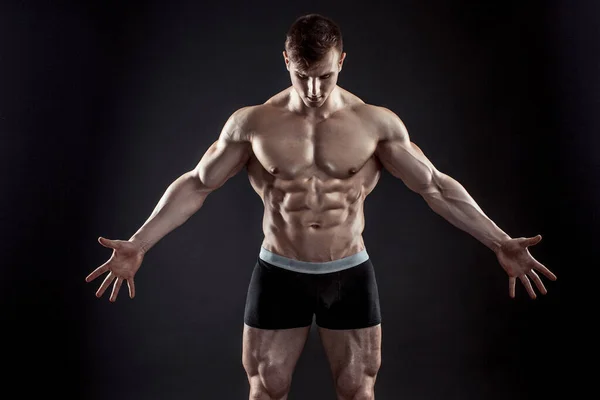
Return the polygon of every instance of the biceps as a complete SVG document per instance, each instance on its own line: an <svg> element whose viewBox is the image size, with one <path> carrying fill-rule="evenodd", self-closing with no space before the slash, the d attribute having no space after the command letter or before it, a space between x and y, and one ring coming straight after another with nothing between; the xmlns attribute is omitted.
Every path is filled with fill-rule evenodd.
<svg viewBox="0 0 600 400"><path fill-rule="evenodd" d="M248 161L250 154L250 142L240 142L228 141L221 138L213 143L205 153L195 169L195 172L203 184L209 188L215 189L221 186L231 177L238 173Z"/></svg>
<svg viewBox="0 0 600 400"><path fill-rule="evenodd" d="M384 167L394 176L402 180L410 190L422 194L437 190L439 181L442 175L433 165L417 145L409 141L391 140L380 143L378 150L378 156Z"/></svg>

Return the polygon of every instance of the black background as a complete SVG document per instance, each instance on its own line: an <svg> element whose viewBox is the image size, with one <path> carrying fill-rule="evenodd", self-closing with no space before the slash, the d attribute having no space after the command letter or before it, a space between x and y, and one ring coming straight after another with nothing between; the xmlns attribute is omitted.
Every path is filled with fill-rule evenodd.
<svg viewBox="0 0 600 400"><path fill-rule="evenodd" d="M389 107L403 119L412 138L439 169L460 181L492 220L513 237L543 235L543 240L530 252L560 277L555 283L545 280L549 293L531 301L519 283L516 300L508 297L507 277L490 250L431 211L424 201L387 172L366 202L365 244L376 268L383 316L383 360L376 386L377 399L542 399L568 389L572 395L586 383L581 358L592 357L587 342L592 315L585 311L587 293L578 288L595 267L599 164L600 36L598 1L540 1L250 2L229 0L217 2L2 2L0 10L0 147L2 276L1 283L4 387L15 387L20 398L55 395L86 399L247 399L248 384L241 362L242 317L247 285L261 242L262 204L243 171L207 199L203 208L182 226L165 237L147 255L136 278L137 296L131 301L123 288L115 305L93 296L101 280L86 285L83 277L110 257L110 251L96 243L97 236L126 240L141 226L173 179L194 167L233 111L245 105L260 104L290 84L281 54L286 29L300 15L316 11L335 20L341 26L348 55L338 84L370 103ZM335 399L325 355L314 328L294 375L290 399Z"/></svg>

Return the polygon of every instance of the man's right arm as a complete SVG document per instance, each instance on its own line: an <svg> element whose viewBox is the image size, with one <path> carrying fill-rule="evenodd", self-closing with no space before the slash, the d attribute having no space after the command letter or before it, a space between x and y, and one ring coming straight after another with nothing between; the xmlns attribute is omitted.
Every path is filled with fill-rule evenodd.
<svg viewBox="0 0 600 400"><path fill-rule="evenodd" d="M251 151L249 120L253 107L245 107L234 112L226 122L218 139L211 145L193 170L185 173L175 180L167 189L150 216L134 235L128 240L139 245L141 250L144 254L161 239L176 228L184 223L201 208L207 196L213 191L220 187L231 177L238 173L248 161Z"/></svg>

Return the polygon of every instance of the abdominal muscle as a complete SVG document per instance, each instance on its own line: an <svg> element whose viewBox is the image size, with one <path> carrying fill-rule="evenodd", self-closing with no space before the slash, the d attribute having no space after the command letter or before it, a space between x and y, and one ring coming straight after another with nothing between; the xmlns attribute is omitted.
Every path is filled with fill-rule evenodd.
<svg viewBox="0 0 600 400"><path fill-rule="evenodd" d="M327 262L350 256L359 252L365 248L362 233L364 226L364 214L363 210L364 194L360 182L349 180L329 182L323 182L314 177L299 180L287 181L275 181L264 190L263 197L265 206L263 229L265 236L262 246L272 252L293 259L312 262Z"/></svg>

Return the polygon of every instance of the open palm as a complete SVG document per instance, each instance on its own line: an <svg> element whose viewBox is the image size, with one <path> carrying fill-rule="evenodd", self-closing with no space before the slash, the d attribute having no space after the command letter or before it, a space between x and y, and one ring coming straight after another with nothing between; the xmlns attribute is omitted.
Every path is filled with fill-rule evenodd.
<svg viewBox="0 0 600 400"><path fill-rule="evenodd" d="M101 297L109 286L114 282L114 285L109 300L112 302L116 301L117 295L124 280L128 285L130 298L135 297L135 291L134 276L140 267L143 260L143 253L138 245L129 241L117 240L111 240L101 237L98 240L101 245L114 250L109 260L89 274L86 278L86 282L90 282L106 272L109 272L96 293L96 297Z"/></svg>
<svg viewBox="0 0 600 400"><path fill-rule="evenodd" d="M516 279L518 278L525 287L529 295L532 299L536 299L536 294L531 283L530 278L534 282L537 288L542 294L546 294L547 291L536 270L551 280L557 280L556 276L547 268L535 259L529 252L528 247L539 243L542 238L540 234L535 236L527 238L512 238L503 242L496 254L501 265L509 276L509 293L510 297L515 298L515 293Z"/></svg>

